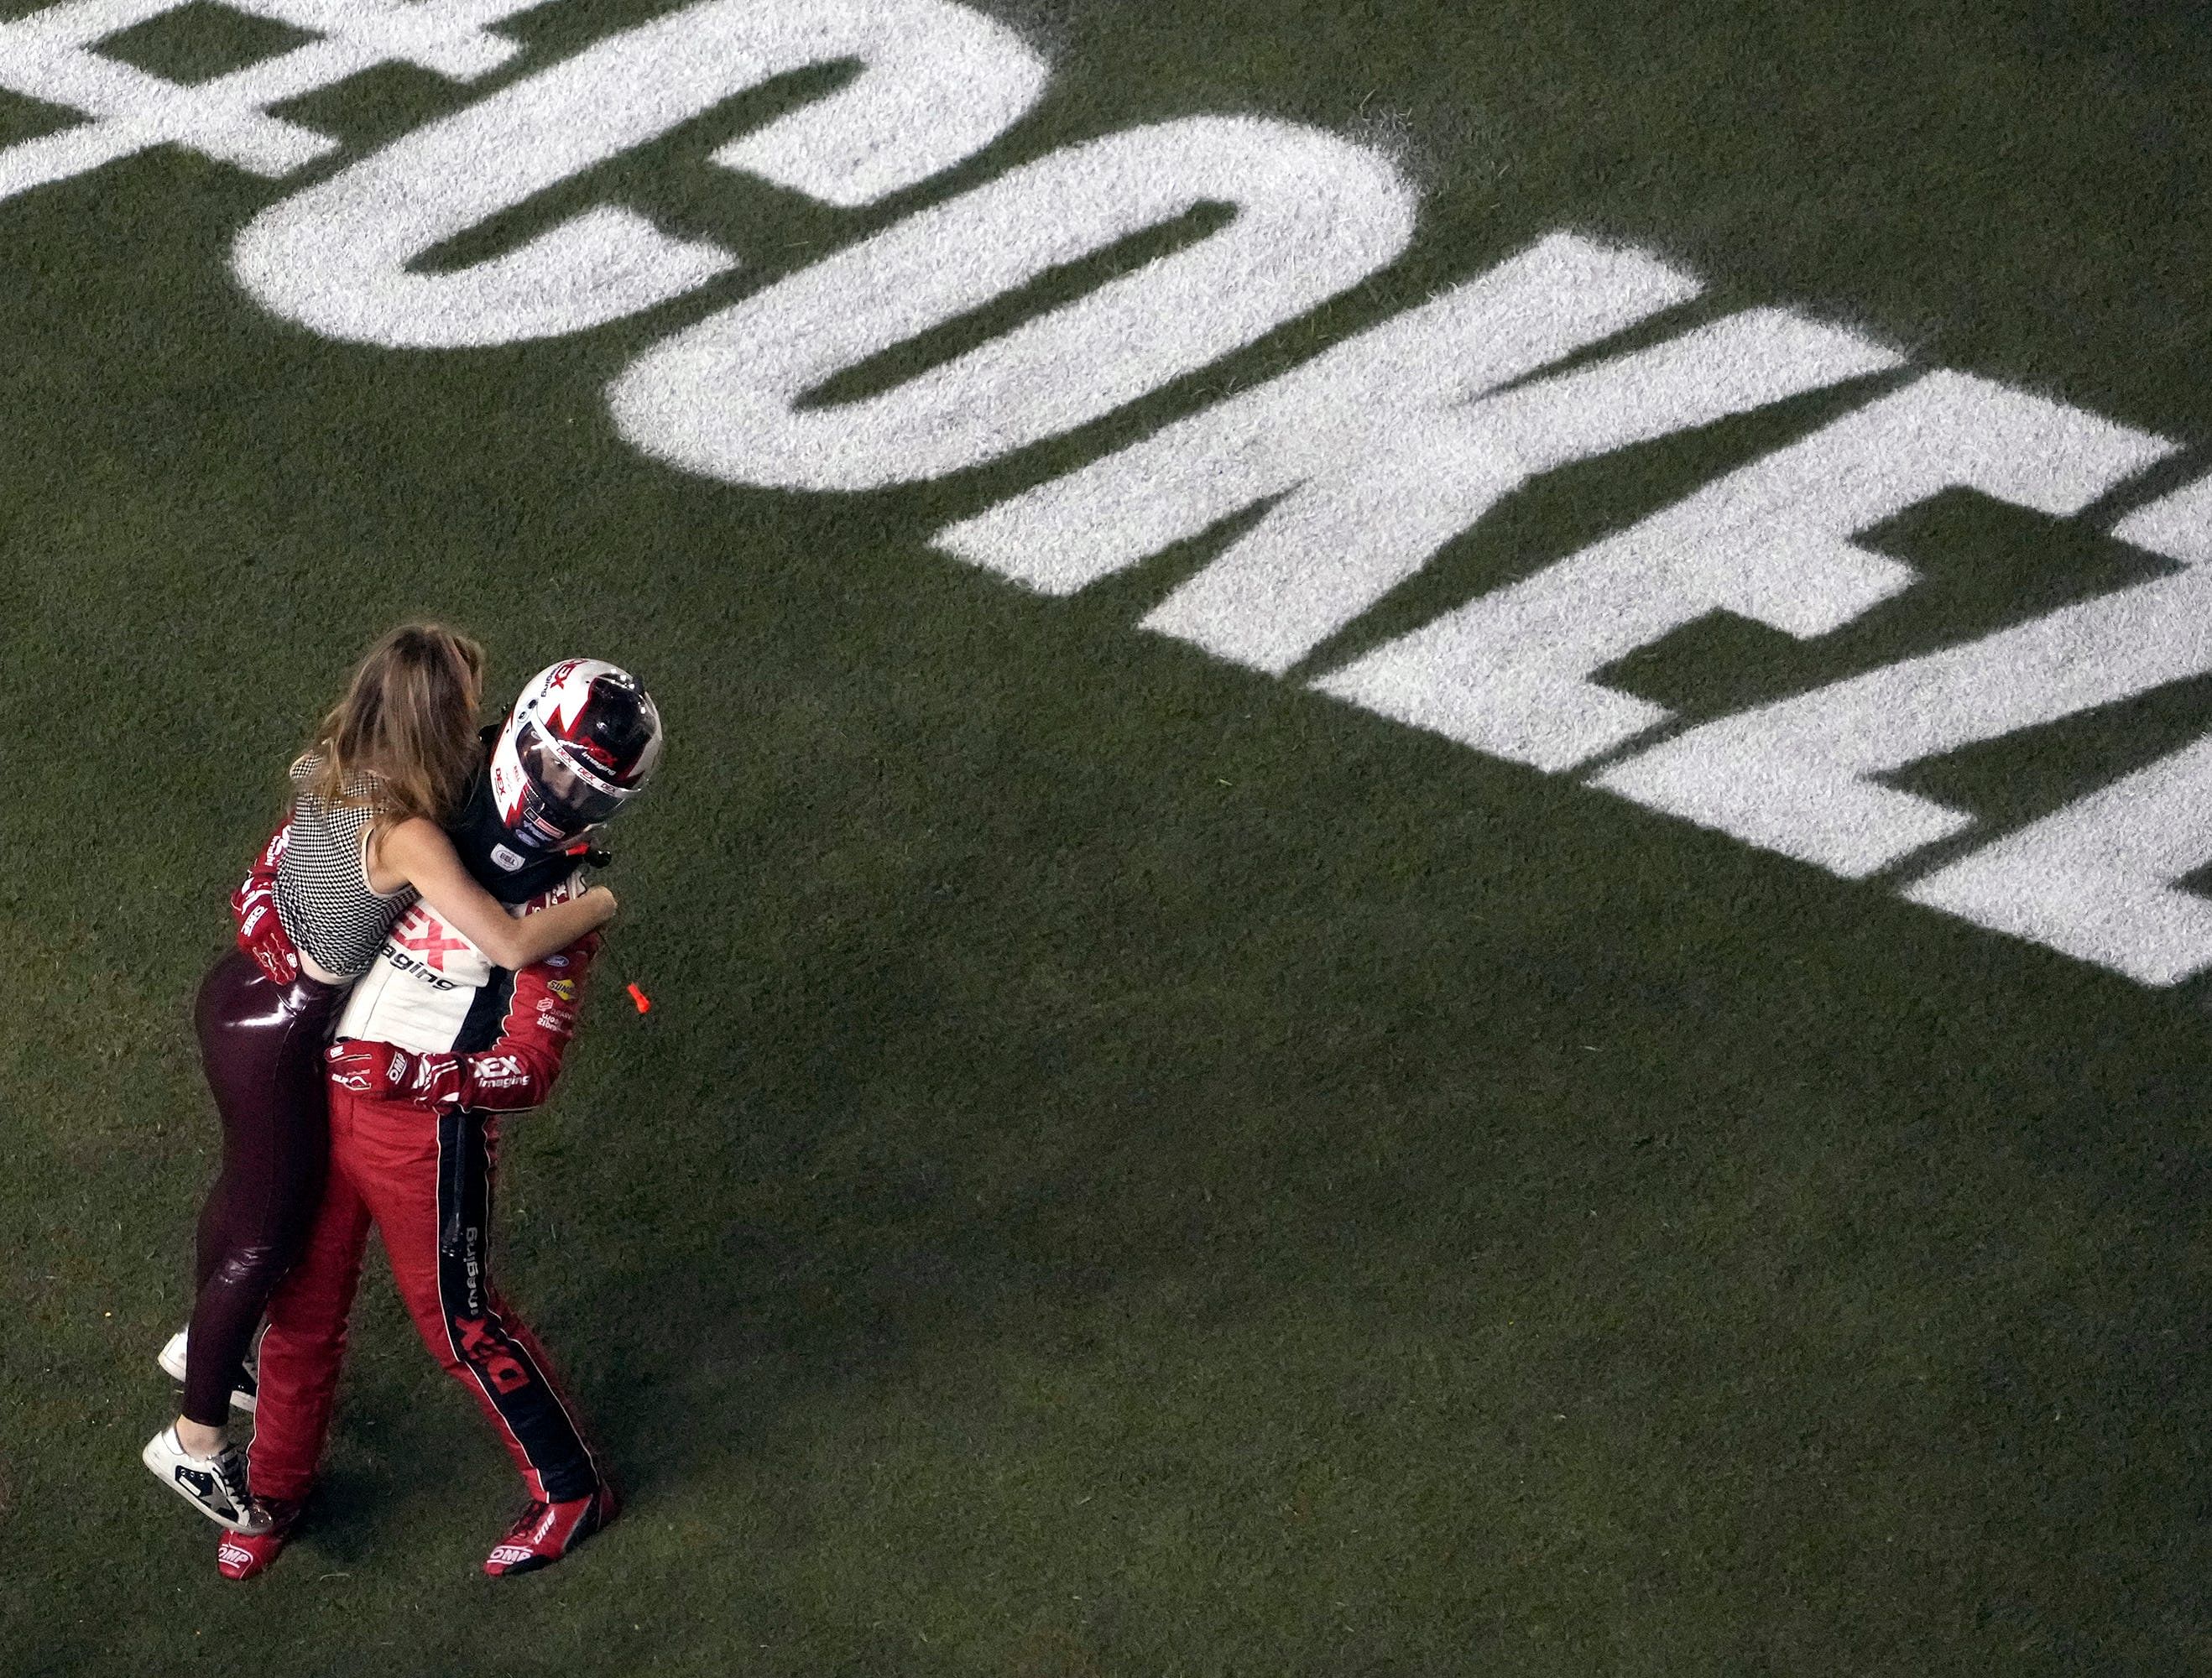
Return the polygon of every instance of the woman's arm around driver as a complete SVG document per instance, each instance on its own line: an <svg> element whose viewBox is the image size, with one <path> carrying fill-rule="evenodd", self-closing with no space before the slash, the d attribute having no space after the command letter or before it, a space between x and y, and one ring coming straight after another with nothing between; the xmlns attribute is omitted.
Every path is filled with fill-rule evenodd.
<svg viewBox="0 0 2212 1678"><path fill-rule="evenodd" d="M605 885L594 885L577 897L517 919L467 873L445 831L427 819L414 817L379 830L370 844L370 887L384 894L410 885L428 905L499 967L517 970L561 950L606 923L616 911L615 896Z"/></svg>

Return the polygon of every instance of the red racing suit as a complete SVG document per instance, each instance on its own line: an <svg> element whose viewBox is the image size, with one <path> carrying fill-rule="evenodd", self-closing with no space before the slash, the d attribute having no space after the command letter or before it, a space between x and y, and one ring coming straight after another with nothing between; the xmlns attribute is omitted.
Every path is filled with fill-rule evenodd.
<svg viewBox="0 0 2212 1678"><path fill-rule="evenodd" d="M477 1400L515 1460L533 1500L548 1502L588 1495L601 1483L595 1454L538 1344L493 1286L489 1237L500 1114L541 1104L556 1083L599 939L596 934L518 973L500 970L423 903L398 922L370 970L356 983L337 1024L330 1086L331 1155L325 1196L304 1252L272 1299L263 1346L249 1479L255 1497L297 1500L307 1493L325 1444L369 1225L377 1226L400 1295L431 1355ZM509 912L524 914L582 891L581 868ZM399 1071L402 1092L385 1092Z"/></svg>

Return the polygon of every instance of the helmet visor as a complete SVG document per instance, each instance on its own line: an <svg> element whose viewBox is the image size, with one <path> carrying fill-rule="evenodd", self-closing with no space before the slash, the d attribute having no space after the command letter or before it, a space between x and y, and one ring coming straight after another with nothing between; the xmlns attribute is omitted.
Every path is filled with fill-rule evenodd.
<svg viewBox="0 0 2212 1678"><path fill-rule="evenodd" d="M545 733L534 718L525 722L515 738L517 758L538 799L541 817L571 836L613 816L631 793L602 777L576 752Z"/></svg>

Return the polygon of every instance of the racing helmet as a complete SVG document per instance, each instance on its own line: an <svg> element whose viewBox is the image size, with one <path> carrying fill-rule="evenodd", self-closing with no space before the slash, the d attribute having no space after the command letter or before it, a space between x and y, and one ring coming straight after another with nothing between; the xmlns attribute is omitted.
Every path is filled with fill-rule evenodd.
<svg viewBox="0 0 2212 1678"><path fill-rule="evenodd" d="M567 660L542 671L524 687L502 726L490 758L491 790L501 820L516 843L528 849L546 850L567 847L587 830L609 819L644 787L658 763L663 746L663 729L653 700L635 677L614 665L597 660Z"/></svg>

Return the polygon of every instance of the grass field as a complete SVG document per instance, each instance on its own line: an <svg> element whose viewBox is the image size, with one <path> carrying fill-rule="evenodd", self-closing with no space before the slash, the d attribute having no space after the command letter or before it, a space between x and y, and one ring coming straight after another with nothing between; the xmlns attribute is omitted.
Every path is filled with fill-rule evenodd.
<svg viewBox="0 0 2212 1678"><path fill-rule="evenodd" d="M617 436L600 389L696 304L543 344L418 353L330 342L270 318L229 277L237 230L295 186L165 148L0 203L0 1672L1317 1675L2175 1674L2212 1669L2212 1402L2203 982L2156 991L1132 629L1206 554L1182 550L1065 600L1016 589L933 548L935 532L1567 228L1666 254L1733 307L1782 301L2190 445L2212 441L2212 32L2201 6L1382 0L983 0L1052 63L1042 102L990 153L895 201L838 212L706 167L710 145L810 90L804 79L633 151L484 231L491 250L607 198L756 252L740 289L1068 142L1193 112L1264 113L1389 149L1423 192L1407 257L1194 382L977 472L867 494L805 495L679 476ZM152 1356L185 1311L190 1223L216 1150L186 1015L293 747L366 641L411 614L450 617L490 644L498 694L571 652L622 660L653 687L673 737L659 786L617 832L623 918L556 1103L508 1128L504 1273L590 1414L629 1492L628 1515L568 1565L501 1586L475 1571L518 1495L478 1415L427 1360L374 1266L324 1490L304 1535L263 1582L218 1580L210 1529L151 1485L135 1456L173 1401ZM1929 587L1790 661L1773 633L1715 620L1630 660L1622 684L1705 717L2150 575L2148 557L2086 529L1953 494L1882 530ZM1353 632L1352 651L1632 520L1845 405L1831 393L1541 479ZM1905 780L2004 828L2048 812L2206 727L2203 680L1914 768ZM285 108L362 154L480 94L407 68L376 69ZM182 78L267 52L266 27L205 4L116 46ZM669 6L563 0L501 26L527 49L489 90ZM0 143L52 131L66 113L0 94ZM1070 273L971 325L978 338L1087 281Z"/></svg>

